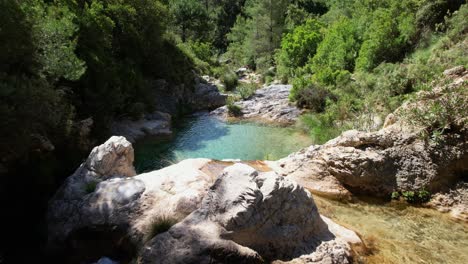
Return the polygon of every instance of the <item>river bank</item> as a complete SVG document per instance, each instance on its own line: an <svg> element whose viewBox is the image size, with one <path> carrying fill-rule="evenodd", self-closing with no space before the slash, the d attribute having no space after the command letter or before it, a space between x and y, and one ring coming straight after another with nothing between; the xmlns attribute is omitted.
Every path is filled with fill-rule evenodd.
<svg viewBox="0 0 468 264"><path fill-rule="evenodd" d="M223 263L231 261L246 263L352 263L418 263L435 262L456 263L465 262L467 255L454 253L464 251L468 243L466 223L460 223L434 210L408 206L412 202L427 202L425 193L443 193L465 180L467 150L465 116L451 116L455 121L435 143L432 138L420 137L421 131L427 131L433 124L408 125L405 113L418 110L449 98L464 98L467 73L450 78L432 91L424 91L387 118L383 129L375 132L348 131L323 145L313 145L276 161L256 161L244 162L253 152L263 155L268 147L284 141L286 128L275 128L245 123L225 123L209 115L200 115L172 142L174 147L157 159L154 154L137 155L137 164L147 155L149 160L169 158L176 164L155 171L160 164L150 164L146 173L138 174L134 168L134 148L124 137L115 137L93 150L84 164L70 177L51 201L49 209L49 244L59 258L66 258L72 263L95 261L104 255L125 264L137 258L139 263L159 263L170 260L180 263ZM448 208L462 208L459 219L464 220L464 197ZM381 198L378 202L359 199L362 193ZM388 202L393 198L395 193L402 196L399 202ZM283 151L289 144L273 146ZM219 161L227 152L229 160ZM96 239L92 250L87 244ZM258 239L250 239L253 232ZM202 156L214 158L193 159Z"/></svg>

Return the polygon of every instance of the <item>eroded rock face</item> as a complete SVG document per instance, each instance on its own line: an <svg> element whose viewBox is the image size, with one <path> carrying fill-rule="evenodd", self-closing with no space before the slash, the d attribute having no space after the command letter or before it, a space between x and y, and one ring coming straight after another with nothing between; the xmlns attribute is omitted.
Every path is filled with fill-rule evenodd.
<svg viewBox="0 0 468 264"><path fill-rule="evenodd" d="M342 229L336 227L329 230L329 226L337 225L327 218L328 224L322 219L310 194L300 186L286 178L278 176L275 172L260 172L244 164L236 164L225 169L223 174L219 177L206 195L200 208L166 232L157 236L146 245L139 257L140 263L261 263L265 261L301 259L313 258L316 263L349 263L350 255L350 243L360 243L360 239L350 230L346 237Z"/></svg>
<svg viewBox="0 0 468 264"><path fill-rule="evenodd" d="M425 189L433 193L446 190L462 179L460 178L468 172L468 130L466 117L452 117L455 121L446 128L437 140L422 138L421 132L431 128L409 126L401 116L410 109L425 107L435 100L442 102L453 99L452 89L466 89L466 82L468 78L468 73L466 72L452 80L452 84L436 87L430 92L421 92L415 102L403 104L395 113L388 117L384 128L376 132L347 131L340 136L320 146L312 146L293 154L286 158L268 164L277 172L285 176L290 177L315 193L339 199L348 198L351 193L347 190L388 197L392 191L419 190ZM455 95L467 97L467 92Z"/></svg>
<svg viewBox="0 0 468 264"><path fill-rule="evenodd" d="M289 96L292 85L270 85L272 86L257 90L251 98L247 100L236 102L235 104L241 108L243 114L241 118L250 119L267 122L271 122L285 124L291 124L296 122L301 112L296 106L289 102ZM227 107L225 106L211 112L212 115L218 116L221 118L226 119L228 114Z"/></svg>
<svg viewBox="0 0 468 264"><path fill-rule="evenodd" d="M222 106L226 104L227 95L220 93L216 85L210 83L206 83L199 81L195 86L192 102L190 103L193 110L210 110Z"/></svg>

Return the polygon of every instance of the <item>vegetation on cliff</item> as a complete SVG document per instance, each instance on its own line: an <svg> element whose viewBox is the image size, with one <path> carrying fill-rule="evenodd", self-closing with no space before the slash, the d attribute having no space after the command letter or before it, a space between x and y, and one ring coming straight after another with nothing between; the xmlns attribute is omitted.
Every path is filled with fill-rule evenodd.
<svg viewBox="0 0 468 264"><path fill-rule="evenodd" d="M431 88L444 69L459 65L468 66L467 22L468 8L465 0L276 0L202 0L0 0L0 146L0 194L3 201L20 194L14 209L3 220L3 226L21 226L25 228L7 233L0 247L0 259L26 258L21 247L25 236L41 237L43 220L33 227L28 219L42 219L47 201L64 179L97 141L107 136L109 124L116 118L137 118L154 110L156 91L177 86L191 87L195 75L207 74L222 80L227 90L234 90L238 84L235 68L243 66L263 74L265 82L275 79L293 84L291 99L299 107L309 109L310 113L303 116L301 124L319 144L348 129L375 130L382 124L383 117L397 108L403 101L414 97L415 92ZM442 107L430 109L432 117L439 125L426 133L436 139L447 119L454 115ZM242 98L248 98L256 87L244 85L237 89ZM237 116L243 110L230 104L230 113ZM31 247L38 252L43 241L32 241ZM162 88L155 83L163 78L169 85ZM91 193L96 186L89 185L87 189ZM26 219L27 225L15 220ZM37 252L30 252L33 260Z"/></svg>

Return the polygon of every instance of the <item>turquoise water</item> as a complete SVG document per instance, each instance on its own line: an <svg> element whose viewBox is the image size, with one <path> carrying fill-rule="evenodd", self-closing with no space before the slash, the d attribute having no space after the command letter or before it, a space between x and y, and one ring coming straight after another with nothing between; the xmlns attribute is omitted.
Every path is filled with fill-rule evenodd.
<svg viewBox="0 0 468 264"><path fill-rule="evenodd" d="M307 136L292 128L269 126L248 122L227 123L206 114L202 114L186 118L179 122L181 126L176 128L172 139L163 141L152 139L145 139L135 143L135 166L138 172L143 172L161 168L185 159L192 158L257 160L275 160L281 158L312 144L311 139Z"/></svg>
<svg viewBox="0 0 468 264"><path fill-rule="evenodd" d="M452 221L446 216L434 210L408 206L401 204L388 204L371 202L341 203L314 196L320 213L329 217L340 224L357 231L360 235L369 249L356 258L356 263L376 264L425 263L445 263L449 264L468 263L468 225ZM293 129L268 126L252 123L243 122L239 123L226 123L206 115L200 115L181 120L183 125L177 128L173 138L165 141L148 139L142 140L135 145L136 160L135 164L138 171L142 172L161 168L187 158L235 159L248 160L278 159L311 144L310 138Z"/></svg>

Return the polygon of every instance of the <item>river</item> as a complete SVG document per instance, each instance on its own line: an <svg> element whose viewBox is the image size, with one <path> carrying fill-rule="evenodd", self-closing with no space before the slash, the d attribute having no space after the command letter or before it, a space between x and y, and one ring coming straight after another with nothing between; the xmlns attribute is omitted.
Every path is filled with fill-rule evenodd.
<svg viewBox="0 0 468 264"><path fill-rule="evenodd" d="M419 208L396 203L370 201L349 203L343 203L315 197L320 212L345 226L358 232L371 250L370 255L357 258L357 263L366 263L381 264L390 263L394 264L407 263L468 263L468 226L462 223L458 223L450 219L445 215L431 209ZM182 125L175 128L174 138L167 140L144 139L135 144L135 164L137 171L142 172L158 169L188 158L234 159L247 160L276 160L311 144L310 137L292 128L269 126L248 122L227 123L205 114L199 114L182 120Z"/></svg>

